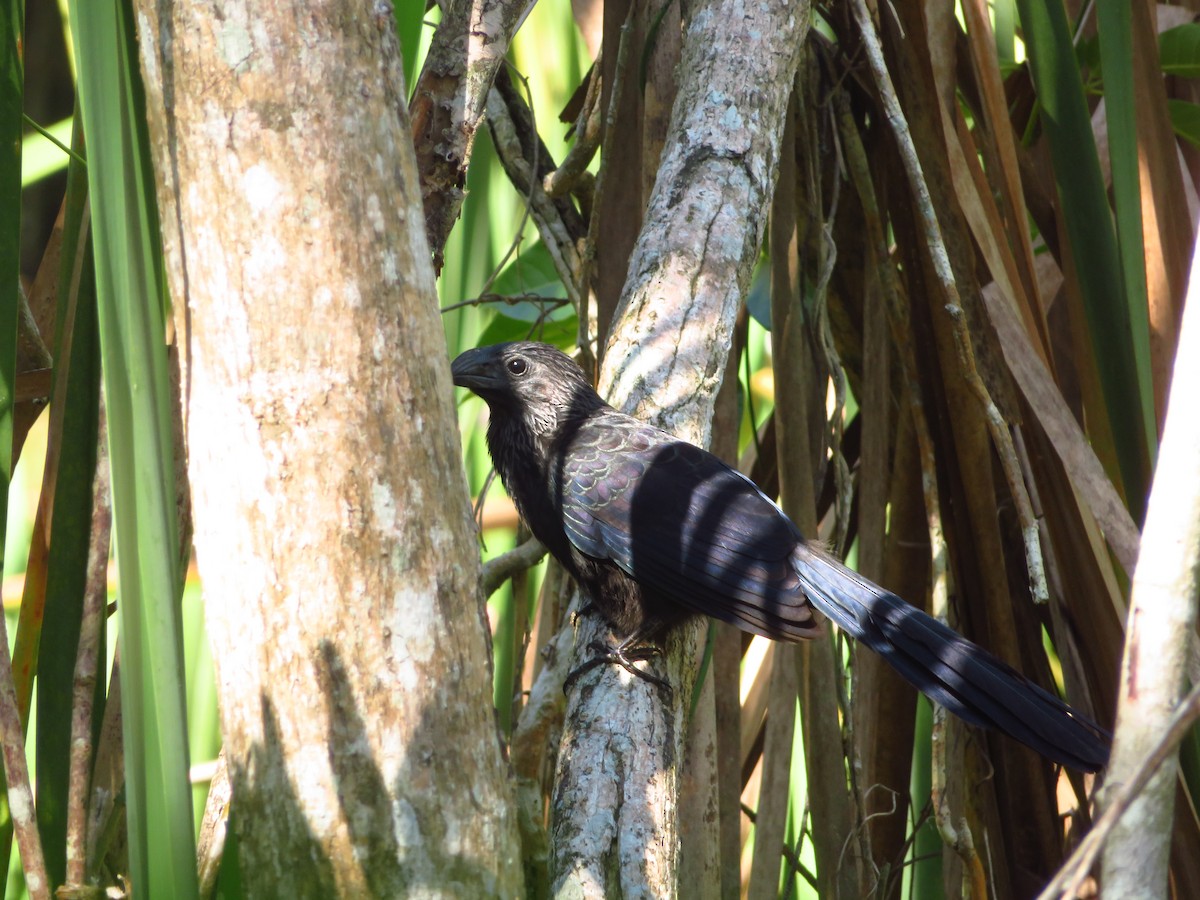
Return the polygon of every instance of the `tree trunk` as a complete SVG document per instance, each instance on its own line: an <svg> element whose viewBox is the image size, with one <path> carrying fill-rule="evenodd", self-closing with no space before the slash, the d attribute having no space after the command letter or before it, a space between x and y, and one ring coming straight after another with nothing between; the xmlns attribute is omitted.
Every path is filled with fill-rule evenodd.
<svg viewBox="0 0 1200 900"><path fill-rule="evenodd" d="M709 444L714 398L723 378L735 320L756 261L777 176L784 116L808 23L808 6L783 2L749 4L736 0L712 0L692 6L684 36L679 88L656 181L633 253L602 366L599 389L620 407L697 444ZM556 897L674 897L678 891L679 779L702 625L699 620L674 630L657 671L672 685L671 696L611 665L578 680L569 694L554 793L551 876ZM588 615L576 634L576 665L593 639L607 639L607 627Z"/></svg>
<svg viewBox="0 0 1200 900"><path fill-rule="evenodd" d="M516 896L522 892L515 819L491 709L490 655L478 586L479 566L459 452L445 346L437 309L391 8L367 3L327 2L300 6L140 1L137 10L165 244L184 372L182 390L199 559L206 592L243 880L248 896Z"/></svg>
<svg viewBox="0 0 1200 900"><path fill-rule="evenodd" d="M1192 398L1200 378L1200 245L1196 246L1172 380L1169 407L1134 580L1127 627L1128 635L1122 666L1115 738L1108 773L1108 785L1117 786L1131 780L1145 757L1152 753L1186 691L1188 659L1194 645L1200 575L1200 421L1196 417ZM1119 821L1105 850L1102 865L1102 884L1107 897L1151 898L1166 896L1178 762L1173 753ZM1111 796L1102 796L1102 806L1111 804Z"/></svg>

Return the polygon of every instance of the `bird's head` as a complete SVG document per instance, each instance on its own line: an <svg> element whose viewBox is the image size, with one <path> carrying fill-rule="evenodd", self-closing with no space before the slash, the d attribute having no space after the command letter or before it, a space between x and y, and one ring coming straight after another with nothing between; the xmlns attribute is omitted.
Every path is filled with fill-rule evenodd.
<svg viewBox="0 0 1200 900"><path fill-rule="evenodd" d="M550 345L534 342L511 342L468 350L457 357L452 364L453 384L470 389L487 402L494 415L520 417L534 434L549 434L570 419L582 416L603 405L580 367L565 354Z"/></svg>

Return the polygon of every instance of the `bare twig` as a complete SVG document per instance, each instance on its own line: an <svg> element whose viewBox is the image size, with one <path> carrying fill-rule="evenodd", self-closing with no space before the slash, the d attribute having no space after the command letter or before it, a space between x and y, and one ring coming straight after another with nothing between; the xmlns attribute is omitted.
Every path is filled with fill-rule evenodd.
<svg viewBox="0 0 1200 900"><path fill-rule="evenodd" d="M199 897L203 900L215 897L219 873L227 836L229 809L231 798L231 788L224 749L222 747L211 779L197 844L197 857L199 884Z"/></svg>
<svg viewBox="0 0 1200 900"><path fill-rule="evenodd" d="M792 105L797 109L794 143L789 148L785 131L785 154L804 155L793 176L784 162L772 220L773 254L772 295L772 340L777 394L790 399L776 414L781 506L805 533L816 534L819 511L810 475L797 475L814 465L809 423L821 421L825 427L821 438L830 451L835 500L835 540L841 548L848 523L848 470L842 450L841 421L844 411L844 373L832 341L827 312L828 285L835 269L836 249L829 225L836 217L841 188L835 175L827 198L822 163L813 149L820 145L822 105L816 100L819 82L816 57L810 53L801 67ZM852 738L845 687L846 672L832 632L813 644L802 656L802 723L813 813L813 842L822 893L855 896L862 894L864 849L855 839L863 834L857 827L863 816L857 773L851 765L849 790L846 781L847 740ZM788 246L794 238L775 231L791 219L792 181L802 186L805 205L797 206L795 240L805 233L804 245L817 270L811 322L801 303L798 260ZM765 817L767 850L777 837L769 828L783 829L779 801L767 795L760 800L760 817ZM758 855L751 873L751 893L768 891L777 880L765 858ZM769 776L779 761L788 766L786 753L769 757L764 746L762 791L770 790ZM835 409L826 412L826 376L834 383ZM770 708L785 697L772 696L767 700ZM805 369L818 372L818 379L801 374Z"/></svg>
<svg viewBox="0 0 1200 900"><path fill-rule="evenodd" d="M1016 315L1004 302L997 302L994 293L984 289L986 307L1007 367L1037 421L1056 452L1074 487L1097 520L1114 555L1125 572L1131 576L1135 568L1140 540L1139 528L1103 468L1094 450L1070 410L1049 370L1039 357ZM1031 491L1036 487L1030 479L1025 480ZM1038 515L1037 504L1031 493L1031 500Z"/></svg>
<svg viewBox="0 0 1200 900"><path fill-rule="evenodd" d="M1076 897L1114 827L1129 807L1140 795L1150 780L1176 751L1180 743L1200 716L1200 685L1196 685L1176 709L1167 727L1155 745L1135 769L1130 780L1120 785L1108 785L1105 790L1112 790L1113 794L1105 799L1105 810L1059 871L1038 896L1038 900L1052 900Z"/></svg>
<svg viewBox="0 0 1200 900"><path fill-rule="evenodd" d="M483 564L481 580L485 597L489 597L507 580L516 573L529 568L539 562L545 555L547 551L545 546L535 538L531 538L519 546Z"/></svg>
<svg viewBox="0 0 1200 900"><path fill-rule="evenodd" d="M95 687L101 651L101 624L106 613L107 575L112 517L109 490L109 470L102 395L96 466L93 482L93 513L79 643L74 676L74 697L72 707L66 840L66 885L80 887L88 883L87 858L87 811L93 758L92 727Z"/></svg>
<svg viewBox="0 0 1200 900"><path fill-rule="evenodd" d="M533 221L572 303L579 308L581 262L575 241L582 232L582 225L568 200L556 200L547 195L541 183L540 170L554 164L538 134L531 106L515 91L506 75L502 73L489 93L486 106L488 125L501 164L513 185L526 199L526 213Z"/></svg>
<svg viewBox="0 0 1200 900"><path fill-rule="evenodd" d="M956 347L965 379L984 409L989 431L995 444L1005 477L1014 500L1025 547L1032 599L1039 604L1046 604L1049 598L1039 530L1010 431L977 370L969 332L962 307L952 302L945 307L953 322Z"/></svg>
<svg viewBox="0 0 1200 900"><path fill-rule="evenodd" d="M835 482L835 550L840 556L845 554L852 496L849 470L842 447L846 398L846 375L833 337L828 314L828 287L835 269L838 249L833 238L833 223L836 219L839 197L841 164L832 181L831 195L825 221L821 223L818 256L818 276L814 292L815 316L821 347L834 389L834 407L828 418L830 433L830 450Z"/></svg>
<svg viewBox="0 0 1200 900"><path fill-rule="evenodd" d="M7 630L4 617L0 616L0 742L3 754L10 811L19 849L28 892L34 900L49 900L51 890L44 859L36 818L33 794L25 754L23 732L12 675L12 662L8 647Z"/></svg>
<svg viewBox="0 0 1200 900"><path fill-rule="evenodd" d="M100 733L96 746L91 782L87 844L87 871L98 871L101 865L108 864L117 871L128 870L127 859L122 855L125 818L123 731L120 679L120 647L113 658Z"/></svg>
<svg viewBox="0 0 1200 900"><path fill-rule="evenodd" d="M525 201L522 208L522 217L516 228L513 240L484 283L481 293L488 293L510 258L517 250L524 238L525 225L530 216L534 193L537 188L536 179L529 177L526 186L522 191L525 195ZM538 154L541 146L540 141L534 140L531 152L532 159L530 164L532 171L536 172L538 161ZM506 146L512 141L501 141L496 136L496 128L492 126L493 141L503 162L508 154L500 153L499 148L503 142ZM487 94L487 103L494 103L494 97L497 93L494 87ZM519 75L528 95L529 90L528 83L523 77ZM493 115L498 114L494 109L487 119L491 125ZM536 135L536 123L531 123L532 131ZM500 76L506 74L502 69ZM529 113L532 117L532 108Z"/></svg>
<svg viewBox="0 0 1200 900"><path fill-rule="evenodd" d="M511 295L492 293L481 293L479 296L450 304L441 308L442 314L466 307L477 307L490 304L504 304L512 306L522 302L529 302L546 308L549 313L567 304L568 300L556 298L550 298L534 293L527 293Z"/></svg>
<svg viewBox="0 0 1200 900"><path fill-rule="evenodd" d="M575 189L599 147L602 134L600 109L602 56L602 51L594 62L584 100L575 127L576 141L557 168L545 176L543 183L544 191L552 198L562 198Z"/></svg>

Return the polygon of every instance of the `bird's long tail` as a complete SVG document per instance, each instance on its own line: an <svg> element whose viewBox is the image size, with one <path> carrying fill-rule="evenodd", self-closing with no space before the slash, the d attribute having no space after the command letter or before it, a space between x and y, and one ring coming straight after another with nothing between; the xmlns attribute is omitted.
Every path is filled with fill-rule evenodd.
<svg viewBox="0 0 1200 900"><path fill-rule="evenodd" d="M1060 764L1083 771L1095 771L1107 763L1110 736L1099 726L986 651L908 603L820 553L801 546L792 558L808 599L842 629L879 654L918 690L971 724L998 729Z"/></svg>

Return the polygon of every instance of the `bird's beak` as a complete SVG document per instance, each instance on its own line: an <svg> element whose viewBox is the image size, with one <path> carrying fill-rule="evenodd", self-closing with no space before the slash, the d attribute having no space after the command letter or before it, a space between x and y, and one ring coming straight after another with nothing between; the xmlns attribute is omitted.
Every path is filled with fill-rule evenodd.
<svg viewBox="0 0 1200 900"><path fill-rule="evenodd" d="M494 353L490 352L492 348L476 348L465 351L454 360L451 368L454 384L481 394L499 389L504 385L504 380L498 369L498 362Z"/></svg>

